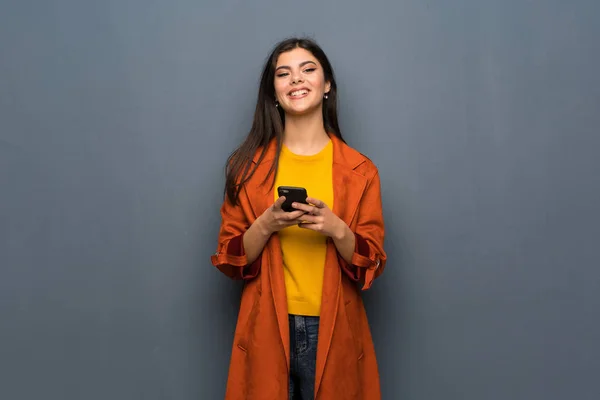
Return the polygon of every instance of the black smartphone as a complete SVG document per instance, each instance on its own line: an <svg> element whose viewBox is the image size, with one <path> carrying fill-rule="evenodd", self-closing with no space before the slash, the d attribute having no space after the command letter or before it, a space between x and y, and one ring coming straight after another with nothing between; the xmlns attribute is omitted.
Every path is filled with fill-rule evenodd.
<svg viewBox="0 0 600 400"><path fill-rule="evenodd" d="M284 196L286 199L282 205L282 210L288 212L297 210L292 207L293 202L299 203L308 204L306 200L308 196L305 188L289 186L280 186L277 188L279 197Z"/></svg>

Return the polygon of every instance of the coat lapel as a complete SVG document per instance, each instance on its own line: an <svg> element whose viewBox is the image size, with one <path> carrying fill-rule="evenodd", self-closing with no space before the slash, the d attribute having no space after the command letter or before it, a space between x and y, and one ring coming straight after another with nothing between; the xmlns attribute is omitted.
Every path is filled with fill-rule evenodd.
<svg viewBox="0 0 600 400"><path fill-rule="evenodd" d="M276 313L281 342L285 355L289 372L290 351L289 346L289 327L284 275L282 266L283 262L279 238L276 234L271 236L265 248L269 254L263 255L264 259L261 267L268 275L269 287ZM275 140L271 140L268 145L267 150L263 159L258 166L253 177L247 184L248 198L255 218L261 215L266 209L272 205L275 199L274 195L273 176L263 182L275 158L277 150L277 144ZM253 163L258 163L259 153L253 159Z"/></svg>
<svg viewBox="0 0 600 400"><path fill-rule="evenodd" d="M277 149L277 145L275 140L271 140L268 145L264 158L256 168L256 170L252 178L246 185L246 189L251 207L256 218L262 214L267 208L271 206L274 201L274 188L271 186L273 175L267 181L263 182L269 171L272 163L276 155ZM258 164L259 154L256 154L253 159L253 164Z"/></svg>
<svg viewBox="0 0 600 400"><path fill-rule="evenodd" d="M332 176L334 195L333 213L350 226L357 211L359 203L365 189L367 181L365 177L353 170L365 160L364 156L349 147L335 136L331 135L334 147ZM338 312L339 299L341 287L341 272L338 262L337 250L332 240L328 240L327 259L324 274L317 355L316 366L315 393L317 393L322 379L333 334L334 327Z"/></svg>

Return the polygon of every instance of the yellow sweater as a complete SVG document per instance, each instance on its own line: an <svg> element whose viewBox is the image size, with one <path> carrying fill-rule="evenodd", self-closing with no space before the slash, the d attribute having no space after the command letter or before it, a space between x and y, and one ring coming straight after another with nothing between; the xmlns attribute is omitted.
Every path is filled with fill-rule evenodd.
<svg viewBox="0 0 600 400"><path fill-rule="evenodd" d="M324 268L326 253L326 236L311 230L292 226L279 231L279 235L283 256L285 281L289 314L312 316L319 316L320 312ZM281 152L278 167L278 171L275 182L275 186L294 186L306 188L309 197L314 197L326 203L328 207L333 208L333 196L332 173L333 151L332 141L327 144L318 154L307 156L294 154L284 145ZM275 198L279 197L275 189Z"/></svg>

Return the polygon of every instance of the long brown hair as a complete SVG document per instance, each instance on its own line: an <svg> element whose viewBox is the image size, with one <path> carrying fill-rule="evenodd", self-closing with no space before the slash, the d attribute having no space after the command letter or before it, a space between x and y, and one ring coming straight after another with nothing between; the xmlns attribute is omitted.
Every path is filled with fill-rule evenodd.
<svg viewBox="0 0 600 400"><path fill-rule="evenodd" d="M274 48L265 63L261 77L253 122L250 131L242 144L228 156L226 167L225 195L232 204L237 204L241 188L253 175L257 167L264 158L269 143L274 137L277 145L277 155L263 183L273 174L277 174L277 168L282 142L285 123L285 115L283 110L275 105L275 96L274 83L276 63L280 54L298 48L302 48L312 53L319 62L323 68L325 81L331 85L327 100L323 102L322 112L325 131L343 140L338 124L337 109L337 85L332 67L325 53L317 43L307 38L291 38L280 42ZM257 164L252 169L252 160L255 154L261 146L262 148Z"/></svg>

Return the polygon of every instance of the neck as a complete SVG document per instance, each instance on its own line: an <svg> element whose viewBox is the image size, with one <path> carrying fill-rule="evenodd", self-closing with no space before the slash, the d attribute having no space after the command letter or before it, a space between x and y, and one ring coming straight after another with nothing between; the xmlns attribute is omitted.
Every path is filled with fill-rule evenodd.
<svg viewBox="0 0 600 400"><path fill-rule="evenodd" d="M297 154L308 155L314 154L321 150L330 139L323 125L323 117L320 109L311 115L296 116L292 115L286 115L285 120L284 138L283 143L293 152Z"/></svg>

